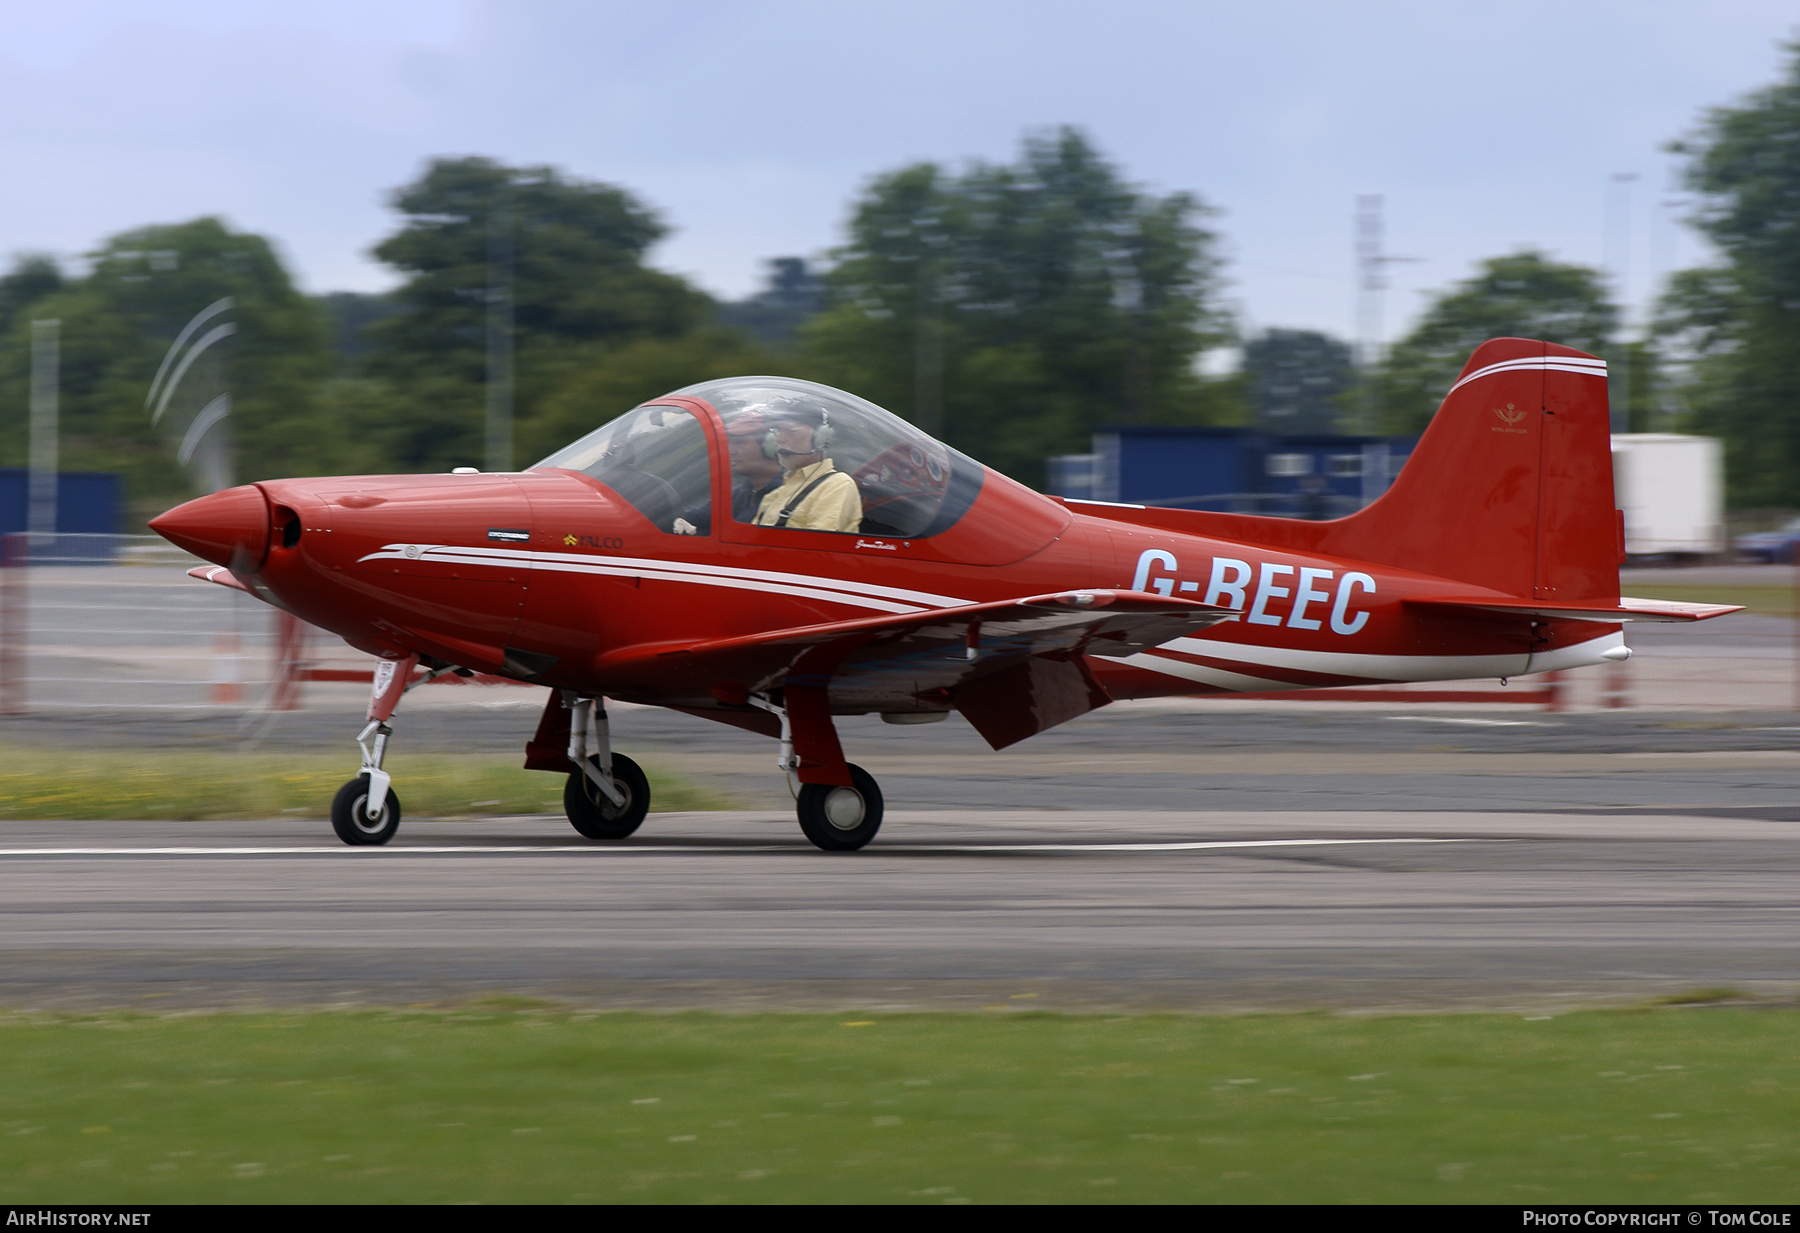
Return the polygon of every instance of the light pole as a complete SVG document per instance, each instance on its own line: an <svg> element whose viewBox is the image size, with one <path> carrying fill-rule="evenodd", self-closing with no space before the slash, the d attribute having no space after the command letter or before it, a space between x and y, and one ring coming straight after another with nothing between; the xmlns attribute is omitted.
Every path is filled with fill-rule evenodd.
<svg viewBox="0 0 1800 1233"><path fill-rule="evenodd" d="M935 211L927 209L913 219L920 246L918 254L914 340L914 400L913 423L928 435L939 436L942 432L943 338L942 304L938 251L944 242Z"/></svg>
<svg viewBox="0 0 1800 1233"><path fill-rule="evenodd" d="M31 322L31 353L28 503L28 528L33 549L48 548L57 530L57 493L59 454L58 402L60 371L60 320L52 319Z"/></svg>
<svg viewBox="0 0 1800 1233"><path fill-rule="evenodd" d="M1374 374L1382 359L1382 333L1383 293L1389 285L1384 269L1389 264L1420 261L1424 259L1391 256L1384 252L1384 233L1383 196L1378 194L1363 194L1356 197L1354 253L1357 271L1357 360L1361 374L1358 414L1360 431L1373 435L1380 429Z"/></svg>
<svg viewBox="0 0 1800 1233"><path fill-rule="evenodd" d="M512 194L510 180L497 189L488 220L488 279L486 326L487 355L485 469L490 472L510 472L513 468L513 417L514 359L513 314L515 252Z"/></svg>
<svg viewBox="0 0 1800 1233"><path fill-rule="evenodd" d="M1625 432L1631 429L1630 415L1633 392L1633 376L1628 332L1630 315L1629 298L1630 204L1631 184L1639 178L1638 173L1615 173L1610 176L1604 220L1605 263L1612 274L1620 311L1618 341L1612 346L1609 358L1609 386L1620 392L1621 398L1611 400L1610 419L1612 432Z"/></svg>

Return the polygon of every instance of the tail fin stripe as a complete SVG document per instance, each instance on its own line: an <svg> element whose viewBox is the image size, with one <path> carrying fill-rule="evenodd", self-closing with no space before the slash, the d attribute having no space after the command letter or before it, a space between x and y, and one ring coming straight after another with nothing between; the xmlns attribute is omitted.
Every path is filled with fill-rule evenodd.
<svg viewBox="0 0 1800 1233"><path fill-rule="evenodd" d="M1526 370L1545 370L1585 374L1604 378L1607 374L1606 362L1599 360L1589 361L1571 357L1535 357L1527 359L1515 359L1486 366L1464 377L1451 387L1450 393L1480 378L1503 372Z"/></svg>

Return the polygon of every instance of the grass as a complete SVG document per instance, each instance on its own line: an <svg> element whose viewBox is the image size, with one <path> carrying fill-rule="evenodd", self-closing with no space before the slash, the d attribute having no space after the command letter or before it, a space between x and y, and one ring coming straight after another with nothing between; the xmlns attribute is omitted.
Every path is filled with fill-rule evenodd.
<svg viewBox="0 0 1800 1233"><path fill-rule="evenodd" d="M515 1000L449 1012L367 1011L165 1017L16 1015L0 1020L0 1180L7 1203L364 1202L1164 1202L1793 1203L1800 1193L1800 1014L1783 1010L1665 1008L1554 1017L1430 1016L1355 1019L1322 1015L1103 1018L1043 1015L598 1015L536 1009Z"/></svg>
<svg viewBox="0 0 1800 1233"><path fill-rule="evenodd" d="M355 750L326 752L54 751L0 747L0 819L74 820L89 819L197 820L327 816L335 791L357 771ZM520 769L518 756L452 756L394 751L386 760L405 816L414 818L560 812L564 776ZM652 790L652 811L677 811L728 808L732 804L717 793L646 766Z"/></svg>
<svg viewBox="0 0 1800 1233"><path fill-rule="evenodd" d="M1795 614L1795 589L1793 585L1648 585L1626 582L1623 587L1632 597L1742 606L1753 613L1792 618Z"/></svg>
<svg viewBox="0 0 1800 1233"><path fill-rule="evenodd" d="M1741 991L1727 987L1705 987L1671 995L1658 999L1659 1004L1682 1006L1710 1005L1753 1000Z"/></svg>

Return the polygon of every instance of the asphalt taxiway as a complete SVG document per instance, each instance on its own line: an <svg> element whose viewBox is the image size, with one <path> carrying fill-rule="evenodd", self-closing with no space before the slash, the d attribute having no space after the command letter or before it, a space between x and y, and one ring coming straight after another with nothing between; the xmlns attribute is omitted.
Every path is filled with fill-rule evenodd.
<svg viewBox="0 0 1800 1233"><path fill-rule="evenodd" d="M123 834L18 834L0 854L0 898L6 949L0 1001L17 1005L434 1002L494 992L637 1006L850 1002L905 1006L1008 1004L1151 1007L1573 1005L1680 993L1701 985L1783 994L1800 976L1800 849L1792 823L1690 817L1461 813L1064 813L938 811L892 817L893 839L852 857L811 851L782 814L655 815L640 838L615 846L573 845L556 823L533 819L417 824L387 850L348 851L296 826L140 825Z"/></svg>

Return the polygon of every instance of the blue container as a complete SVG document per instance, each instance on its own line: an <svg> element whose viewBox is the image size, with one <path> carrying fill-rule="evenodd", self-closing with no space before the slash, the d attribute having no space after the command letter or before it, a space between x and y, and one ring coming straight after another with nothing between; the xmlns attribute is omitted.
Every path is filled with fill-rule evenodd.
<svg viewBox="0 0 1800 1233"><path fill-rule="evenodd" d="M118 534L122 516L122 487L118 473L62 472L58 475L55 531L64 534ZM0 533L28 531L29 503L29 471L24 468L0 468Z"/></svg>
<svg viewBox="0 0 1800 1233"><path fill-rule="evenodd" d="M1071 498L1304 518L1338 517L1358 509L1384 492L1418 439L1328 434L1274 435L1243 427L1122 427L1093 436L1094 454L1051 458L1049 470L1053 494ZM1077 476L1091 476L1091 483L1068 483Z"/></svg>

